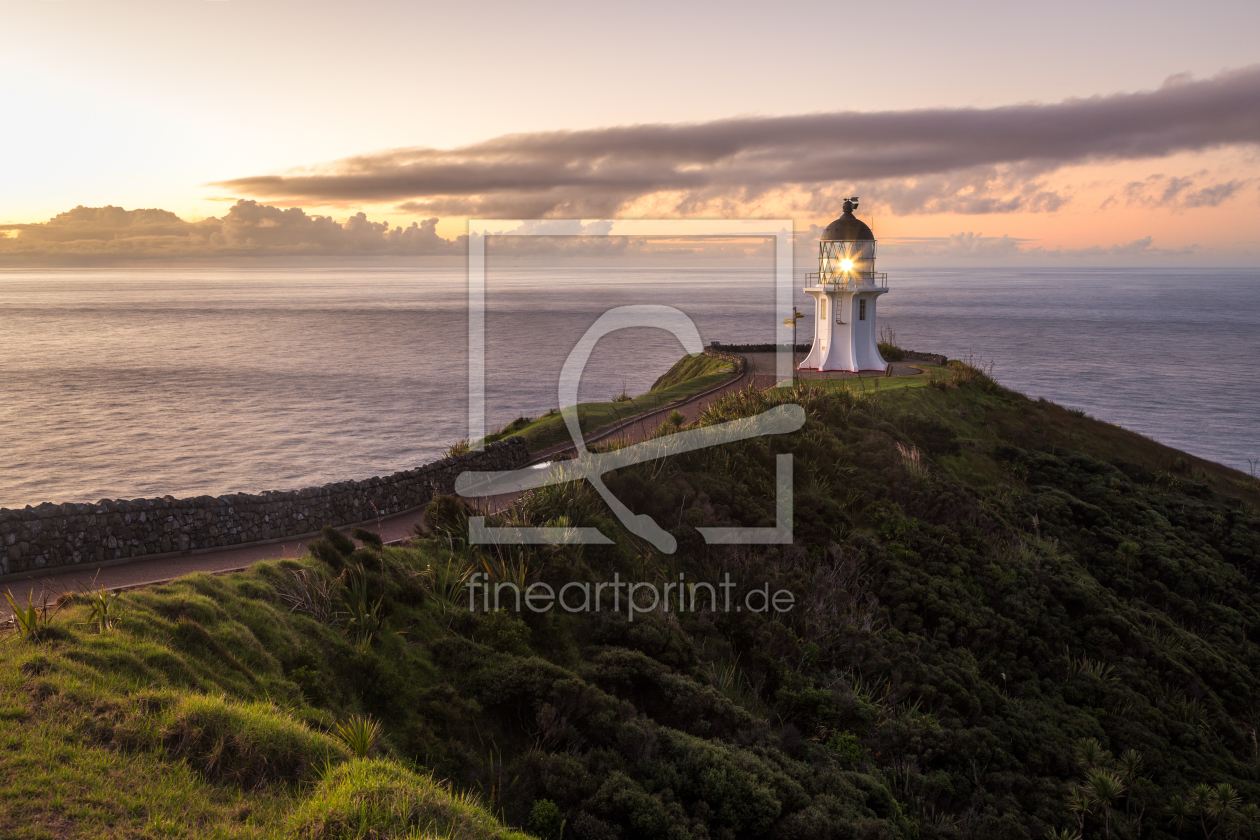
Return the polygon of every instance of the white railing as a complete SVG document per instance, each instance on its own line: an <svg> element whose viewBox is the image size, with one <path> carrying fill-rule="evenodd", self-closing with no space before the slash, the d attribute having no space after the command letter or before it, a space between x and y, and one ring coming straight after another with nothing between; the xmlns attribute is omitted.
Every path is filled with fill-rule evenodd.
<svg viewBox="0 0 1260 840"><path fill-rule="evenodd" d="M829 273L811 272L805 275L808 286L827 286L837 289L888 289L888 276L886 272L878 272L870 271L864 272L850 271Z"/></svg>

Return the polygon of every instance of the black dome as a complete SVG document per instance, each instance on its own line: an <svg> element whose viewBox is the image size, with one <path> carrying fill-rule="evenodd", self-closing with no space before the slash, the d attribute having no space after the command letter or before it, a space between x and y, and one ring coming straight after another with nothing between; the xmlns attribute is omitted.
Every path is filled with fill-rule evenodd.
<svg viewBox="0 0 1260 840"><path fill-rule="evenodd" d="M820 240L845 240L874 241L875 238L869 226L855 217L847 205L845 211L840 217L829 224L822 233Z"/></svg>

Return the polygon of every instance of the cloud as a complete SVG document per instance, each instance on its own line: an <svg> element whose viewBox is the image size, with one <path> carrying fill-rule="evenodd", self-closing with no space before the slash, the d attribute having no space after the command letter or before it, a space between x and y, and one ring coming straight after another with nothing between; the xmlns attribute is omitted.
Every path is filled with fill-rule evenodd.
<svg viewBox="0 0 1260 840"><path fill-rule="evenodd" d="M1161 206L1177 210L1204 207L1216 207L1248 185L1253 179L1232 179L1195 187L1210 174L1205 170L1190 176L1169 177L1162 174L1153 174L1144 180L1128 182L1122 192L1125 203L1130 206L1154 207ZM1101 209L1105 209L1117 203L1118 197L1113 195L1102 203Z"/></svg>
<svg viewBox="0 0 1260 840"><path fill-rule="evenodd" d="M926 258L951 264L982 262L1005 264L1065 261L1120 265L1141 264L1200 253L1198 245L1172 249L1158 248L1150 235L1126 242L1104 247L1046 249L1031 240L1007 236L987 236L979 232L966 231L941 237L908 237L885 240L880 245L880 254L900 260Z"/></svg>
<svg viewBox="0 0 1260 840"><path fill-rule="evenodd" d="M857 188L878 191L893 212L1009 213L1055 210L1071 198L1045 187L1044 176L1066 165L1098 161L1151 158L1230 145L1260 143L1260 68L1260 64L1199 81L1175 75L1159 90L984 109L928 109L869 113L849 112L780 117L742 117L695 124L657 124L508 135L455 149L405 148L358 156L285 174L238 178L214 184L232 192L265 198L326 203L399 203L407 211L488 218L611 217L640 206L682 214L718 212L732 205L745 208L772 200L806 211L829 211L836 197Z"/></svg>
<svg viewBox="0 0 1260 840"><path fill-rule="evenodd" d="M13 263L48 258L92 261L106 259L187 258L235 256L389 255L457 255L465 253L463 237L450 241L436 235L436 217L404 227L369 221L364 213L357 213L342 223L325 216L313 216L298 208L283 209L251 201L239 201L222 217L188 223L169 211L154 209L127 210L111 206L97 208L77 207L44 223L0 225L0 260Z"/></svg>

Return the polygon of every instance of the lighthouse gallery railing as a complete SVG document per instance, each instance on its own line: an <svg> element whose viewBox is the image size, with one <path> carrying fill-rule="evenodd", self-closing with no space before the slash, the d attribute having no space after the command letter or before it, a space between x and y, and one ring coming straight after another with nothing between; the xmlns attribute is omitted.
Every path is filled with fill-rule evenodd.
<svg viewBox="0 0 1260 840"><path fill-rule="evenodd" d="M868 272L850 271L830 273L810 272L805 275L808 286L828 286L838 289L850 289L854 290L871 289L888 289L888 273L882 272L866 271Z"/></svg>

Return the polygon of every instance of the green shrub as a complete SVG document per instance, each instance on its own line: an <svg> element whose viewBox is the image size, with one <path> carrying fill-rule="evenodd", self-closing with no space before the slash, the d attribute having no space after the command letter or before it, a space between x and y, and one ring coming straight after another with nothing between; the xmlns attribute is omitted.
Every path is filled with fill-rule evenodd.
<svg viewBox="0 0 1260 840"><path fill-rule="evenodd" d="M558 806L553 802L547 799L541 799L536 801L531 812L530 827L533 833L541 840L561 840L566 822Z"/></svg>
<svg viewBox="0 0 1260 840"><path fill-rule="evenodd" d="M81 585L88 602L90 621L101 634L115 629L122 620L124 611L120 602L122 592L106 592L103 587L98 591L94 592Z"/></svg>
<svg viewBox="0 0 1260 840"><path fill-rule="evenodd" d="M881 327L877 346L880 354L884 360L890 362L901 361L905 359L906 353L898 344L895 331L891 326L886 325Z"/></svg>
<svg viewBox="0 0 1260 840"><path fill-rule="evenodd" d="M836 732L826 741L826 746L851 765L855 765L863 761L864 755L859 739L852 732Z"/></svg>
<svg viewBox="0 0 1260 840"><path fill-rule="evenodd" d="M383 542L381 537L378 533L359 527L354 527L351 532L353 537L363 543L365 548L372 549L379 551L383 551Z"/></svg>
<svg viewBox="0 0 1260 840"><path fill-rule="evenodd" d="M9 605L14 617L14 622L20 636L27 641L38 642L46 636L50 626L48 610L46 601L39 606L33 605L33 591L28 593L28 603L26 607L19 607L10 591L5 591L4 596Z"/></svg>
<svg viewBox="0 0 1260 840"><path fill-rule="evenodd" d="M382 732L382 728L379 722L374 720L369 715L353 715L346 720L337 724L334 731L339 740L356 756L360 758L366 758L377 748Z"/></svg>
<svg viewBox="0 0 1260 840"><path fill-rule="evenodd" d="M451 541L456 541L462 546L466 541L469 516L478 514L476 509L462 498L452 495L439 494L433 497L426 506L424 512L424 536L436 535Z"/></svg>
<svg viewBox="0 0 1260 840"><path fill-rule="evenodd" d="M348 615L346 623L346 634L361 652L366 652L384 628L383 605L383 598L379 597L373 600L370 595L368 575L360 568L350 570L342 596Z"/></svg>
<svg viewBox="0 0 1260 840"><path fill-rule="evenodd" d="M507 609L501 609L487 614L480 622L476 632L477 640L498 651L519 656L531 656L531 651L529 646L530 628L522 620Z"/></svg>
<svg viewBox="0 0 1260 840"><path fill-rule="evenodd" d="M964 360L951 360L948 365L953 373L953 382L961 387L974 386L987 393L999 393L1004 389L992 376L994 364L975 360L969 356Z"/></svg>

